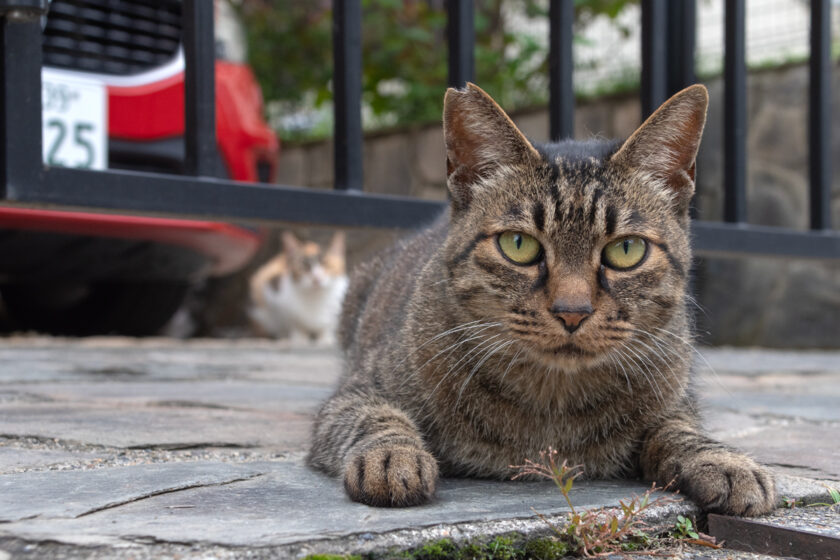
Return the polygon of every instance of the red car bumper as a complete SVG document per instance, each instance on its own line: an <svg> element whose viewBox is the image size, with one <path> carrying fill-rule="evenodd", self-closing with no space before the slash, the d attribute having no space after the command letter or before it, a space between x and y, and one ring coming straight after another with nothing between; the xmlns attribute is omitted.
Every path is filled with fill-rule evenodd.
<svg viewBox="0 0 840 560"><path fill-rule="evenodd" d="M259 247L261 236L249 230L225 223L117 215L111 215L31 209L0 207L0 230L34 231L146 241L182 247L198 253L208 258L210 266L207 272L211 275L221 275L234 272L249 262Z"/></svg>

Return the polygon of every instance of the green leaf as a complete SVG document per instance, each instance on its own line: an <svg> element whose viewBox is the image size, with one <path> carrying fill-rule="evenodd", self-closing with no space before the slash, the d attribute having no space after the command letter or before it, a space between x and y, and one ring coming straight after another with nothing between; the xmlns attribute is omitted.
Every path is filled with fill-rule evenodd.
<svg viewBox="0 0 840 560"><path fill-rule="evenodd" d="M618 529L618 522L617 517L613 516L610 526L611 534L613 534L617 533Z"/></svg>

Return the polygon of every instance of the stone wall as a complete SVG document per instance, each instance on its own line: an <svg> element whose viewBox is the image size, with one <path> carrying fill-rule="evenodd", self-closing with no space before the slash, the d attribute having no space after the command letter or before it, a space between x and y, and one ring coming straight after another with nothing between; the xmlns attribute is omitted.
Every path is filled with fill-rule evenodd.
<svg viewBox="0 0 840 560"><path fill-rule="evenodd" d="M695 288L701 309L697 314L702 339L710 343L788 347L840 347L840 264L791 259L699 259ZM800 65L749 74L748 85L748 215L750 223L803 229L807 228L807 92L808 84L807 67ZM364 149L365 189L369 192L409 195L430 199L445 199L445 164L441 126L435 124L392 133L382 133L366 136ZM701 219L720 220L722 213L723 151L722 147L723 85L719 78L707 82L711 97L709 118L698 162L698 194L696 202ZM575 118L576 137L627 137L639 124L640 107L635 95L625 95L578 103ZM326 142L285 147L280 164L280 183L325 188L332 187L332 144ZM540 141L549 135L546 109L513 113L514 120L529 137ZM836 110L832 119L832 137L840 137L840 70L835 66L832 88ZM840 164L835 164L832 203L834 226L840 226ZM840 161L840 144L835 143L833 161Z"/></svg>

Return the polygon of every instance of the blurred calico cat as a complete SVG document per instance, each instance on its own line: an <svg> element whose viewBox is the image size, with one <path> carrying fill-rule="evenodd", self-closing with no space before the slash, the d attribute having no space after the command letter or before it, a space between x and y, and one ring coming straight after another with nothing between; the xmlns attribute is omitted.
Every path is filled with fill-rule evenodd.
<svg viewBox="0 0 840 560"><path fill-rule="evenodd" d="M260 334L277 338L289 337L295 340L312 340L326 345L335 343L335 333L341 306L348 283L345 262L345 237L343 232L336 232L326 250L313 241L300 242L291 231L282 234L283 251L256 271L250 280L250 293L251 305L249 313L255 328Z"/></svg>

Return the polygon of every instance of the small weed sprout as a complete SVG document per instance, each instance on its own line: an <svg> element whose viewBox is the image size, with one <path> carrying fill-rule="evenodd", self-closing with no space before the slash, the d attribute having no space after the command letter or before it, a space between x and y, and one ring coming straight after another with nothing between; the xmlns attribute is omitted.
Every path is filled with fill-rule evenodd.
<svg viewBox="0 0 840 560"><path fill-rule="evenodd" d="M542 515L537 513L540 518L547 523L559 538L569 543L574 550L588 557L606 555L633 549L639 540L645 541L645 536L642 530L647 527L640 515L650 507L665 505L679 500L668 496L660 496L651 502L651 496L654 492L665 490L669 485L663 488L653 485L641 496L636 496L626 501L619 501L619 508L580 510L574 507L570 495L575 479L583 473L583 466L568 466L565 460L558 465L558 452L550 447L547 452L540 452L540 461L536 462L526 459L525 465L511 465L519 472L512 478L531 477L539 477L551 479L563 495L571 511L567 518L568 524L564 530L551 523Z"/></svg>
<svg viewBox="0 0 840 560"><path fill-rule="evenodd" d="M833 502L833 505L837 505L840 504L840 492L837 488L826 486L827 489L830 495Z"/></svg>
<svg viewBox="0 0 840 560"><path fill-rule="evenodd" d="M823 485L827 490L831 499L832 503L827 503L823 502L813 503L808 504L808 507L815 506L834 507L840 505L840 491L836 488L823 484Z"/></svg>
<svg viewBox="0 0 840 560"><path fill-rule="evenodd" d="M674 538L681 539L699 539L700 537L698 533L695 529L693 521L689 518L687 518L682 515L678 515L672 535Z"/></svg>
<svg viewBox="0 0 840 560"><path fill-rule="evenodd" d="M783 507L789 509L793 509L800 505L800 503L796 498L782 497L782 503Z"/></svg>

